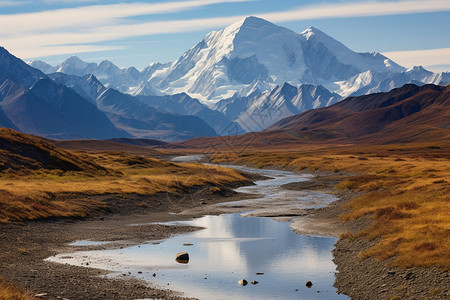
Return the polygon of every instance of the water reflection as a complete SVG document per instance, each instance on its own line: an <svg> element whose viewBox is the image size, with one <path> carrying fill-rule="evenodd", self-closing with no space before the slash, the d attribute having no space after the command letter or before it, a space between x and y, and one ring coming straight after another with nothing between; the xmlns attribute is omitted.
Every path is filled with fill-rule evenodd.
<svg viewBox="0 0 450 300"><path fill-rule="evenodd" d="M336 294L333 287L335 267L331 260L331 251L335 238L305 236L294 234L287 223L279 222L266 218L244 218L235 213L218 216L207 216L183 223L199 226L206 226L205 230L174 237L155 245L148 244L113 250L77 252L50 258L49 260L80 265L90 262L88 266L129 273L135 276L167 287L168 282L171 289L185 291L187 295L205 299L228 299L233 298L250 299L340 299L345 297ZM175 253L187 251L190 257L189 263L185 265L178 264L174 259ZM259 281L258 285L241 286L236 283L242 278ZM313 288L309 289L304 285L309 279L314 283ZM190 242L193 246L183 246ZM256 275L257 271L265 275ZM156 278L151 275L156 272Z"/></svg>

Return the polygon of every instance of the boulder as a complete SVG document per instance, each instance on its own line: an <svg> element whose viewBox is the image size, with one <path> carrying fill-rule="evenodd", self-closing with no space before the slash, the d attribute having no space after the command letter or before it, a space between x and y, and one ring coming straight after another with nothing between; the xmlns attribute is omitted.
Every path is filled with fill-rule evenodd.
<svg viewBox="0 0 450 300"><path fill-rule="evenodd" d="M178 263L187 264L189 261L189 254L186 252L180 252L176 255L175 259Z"/></svg>

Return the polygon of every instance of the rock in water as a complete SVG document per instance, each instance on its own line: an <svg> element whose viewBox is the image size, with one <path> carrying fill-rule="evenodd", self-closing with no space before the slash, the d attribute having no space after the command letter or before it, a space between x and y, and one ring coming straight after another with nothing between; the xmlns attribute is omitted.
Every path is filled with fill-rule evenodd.
<svg viewBox="0 0 450 300"><path fill-rule="evenodd" d="M305 285L307 286L305 287L311 288L312 286L313 285L311 281L307 281Z"/></svg>
<svg viewBox="0 0 450 300"><path fill-rule="evenodd" d="M254 280L250 282L252 283L251 284L255 285L259 283L258 281Z"/></svg>
<svg viewBox="0 0 450 300"><path fill-rule="evenodd" d="M180 252L176 255L175 259L178 263L187 264L189 261L189 254L186 252Z"/></svg>
<svg viewBox="0 0 450 300"><path fill-rule="evenodd" d="M238 285L239 284L243 286L245 286L249 283L244 279L242 279L238 281Z"/></svg>

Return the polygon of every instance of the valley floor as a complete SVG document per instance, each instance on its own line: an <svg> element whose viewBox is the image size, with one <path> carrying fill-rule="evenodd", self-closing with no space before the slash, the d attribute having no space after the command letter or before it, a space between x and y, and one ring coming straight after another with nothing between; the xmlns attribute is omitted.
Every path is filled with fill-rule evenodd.
<svg viewBox="0 0 450 300"><path fill-rule="evenodd" d="M138 280L133 279L126 274L120 279L102 277L108 273L101 270L45 262L44 259L54 254L77 250L66 245L77 240L116 241L127 241L113 246L118 247L147 241L164 239L172 235L195 230L195 228L184 226L170 226L146 223L179 220L212 213L204 203L210 204L247 198L250 196L231 193L221 195L211 194L207 188L189 195L173 197L171 201L161 201L170 199L171 195L156 194L148 203L155 204L146 208L123 205L123 199L114 198L102 199L111 205L120 202L122 207L129 206L127 210L118 210L106 215L102 214L92 216L85 220L66 220L40 221L6 224L0 224L0 242L2 246L0 257L0 274L7 281L36 294L46 293L45 299L135 299L150 298L183 299L182 295L165 289L158 289ZM369 248L372 244L361 237L353 240L343 239L338 242L334 251L335 260L338 270L336 285L340 292L350 295L352 299L448 299L450 284L448 271L436 268L407 268L389 267L389 261L381 262L371 258L363 259L357 258L360 252ZM292 224L295 231L334 236L347 232L356 232L367 226L370 221L363 218L353 221L342 223L338 217L342 212L341 207L360 193L347 190L335 191L334 186L348 176L331 172L315 172L316 176L312 181L287 185L291 189L318 190L335 194L341 199L324 208L308 210L308 214ZM177 212L194 207L198 208L195 215L176 215L169 212ZM112 246L89 246L94 250ZM126 226L130 224L147 224L139 226ZM132 203L137 203L136 199L130 199Z"/></svg>

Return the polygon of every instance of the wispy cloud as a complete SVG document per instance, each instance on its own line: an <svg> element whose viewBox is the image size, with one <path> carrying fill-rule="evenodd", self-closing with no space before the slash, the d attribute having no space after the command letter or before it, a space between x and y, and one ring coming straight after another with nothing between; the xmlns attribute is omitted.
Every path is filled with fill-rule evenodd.
<svg viewBox="0 0 450 300"><path fill-rule="evenodd" d="M80 3L84 3L101 2L98 0L39 0L45 4L51 4L49 5L56 4L72 4L76 3L76 4Z"/></svg>
<svg viewBox="0 0 450 300"><path fill-rule="evenodd" d="M405 51L400 51L384 52L383 54L398 63L406 67L411 67L419 65L426 67L430 67L438 65L443 65L450 64L450 48L442 48L438 49L419 50Z"/></svg>
<svg viewBox="0 0 450 300"><path fill-rule="evenodd" d="M75 8L52 10L48 11L19 14L5 15L0 15L0 37L23 34L24 33L41 33L47 31L57 32L61 31L65 31L69 32L87 28L91 29L96 26L130 23L126 18L145 15L165 14L189 10L204 6L223 3L250 2L255 0L192 0L188 1L150 3L125 3L106 5L94 5Z"/></svg>
<svg viewBox="0 0 450 300"><path fill-rule="evenodd" d="M0 7L9 7L20 6L24 4L29 3L29 1L25 1L9 0L0 0Z"/></svg>
<svg viewBox="0 0 450 300"><path fill-rule="evenodd" d="M218 28L228 25L245 17L244 15L155 22L143 21L130 21L130 17L142 15L173 13L219 3L246 2L255 0L191 0L189 1L163 2L150 4L146 3L135 3L87 6L71 9L65 9L34 13L11 15L0 15L0 39L5 46L21 57L28 58L39 57L46 49L54 55L58 54L79 53L87 50L94 51L94 44L110 41L118 41L125 38L172 33L179 33ZM320 4L302 7L294 10L257 14L261 17L273 22L282 22L300 20L354 17L405 14L442 11L450 11L450 0L407 0L399 1L347 2L336 4ZM79 47L78 52L75 45L90 45L86 48ZM75 52L64 52L71 50Z"/></svg>
<svg viewBox="0 0 450 300"><path fill-rule="evenodd" d="M394 15L420 13L446 11L450 10L450 1L446 0L408 0L406 1L380 1L358 2L348 2L333 4L325 3L302 7L288 11L263 14L261 16L275 22L316 19L335 18L362 17L373 16Z"/></svg>

